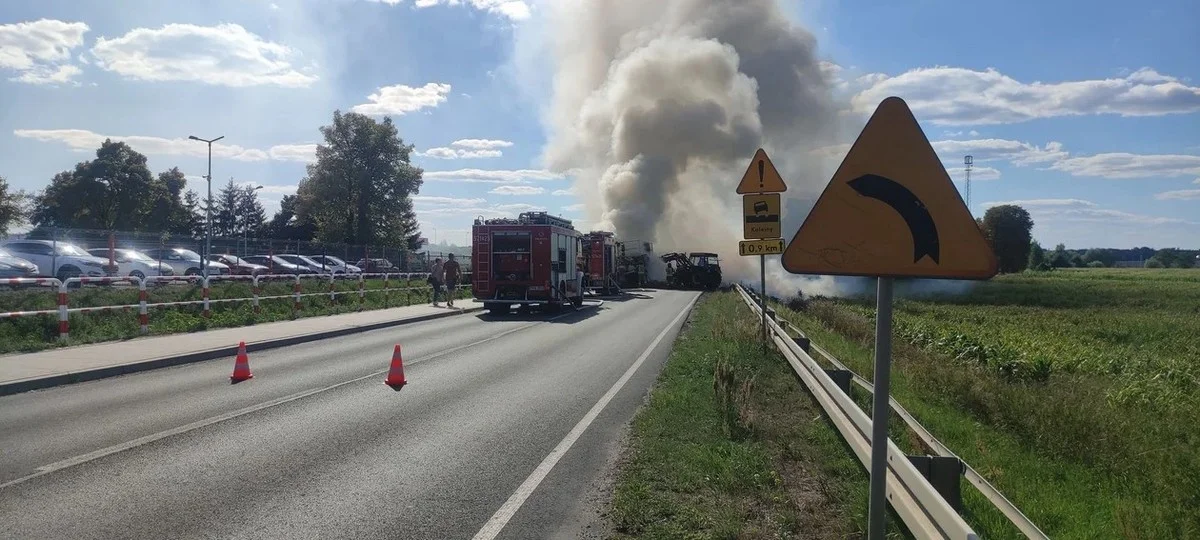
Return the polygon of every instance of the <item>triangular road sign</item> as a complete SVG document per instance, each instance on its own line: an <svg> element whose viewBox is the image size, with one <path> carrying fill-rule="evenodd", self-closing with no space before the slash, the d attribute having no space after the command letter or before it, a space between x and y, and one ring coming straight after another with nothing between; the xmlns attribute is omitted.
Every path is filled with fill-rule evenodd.
<svg viewBox="0 0 1200 540"><path fill-rule="evenodd" d="M785 192L787 188L781 176L763 149L759 148L754 155L749 167L743 177L736 190L736 194L763 193L772 193Z"/></svg>
<svg viewBox="0 0 1200 540"><path fill-rule="evenodd" d="M998 272L995 256L906 103L898 97L889 97L879 105L781 257L783 266L790 273L898 277L988 279Z"/></svg>

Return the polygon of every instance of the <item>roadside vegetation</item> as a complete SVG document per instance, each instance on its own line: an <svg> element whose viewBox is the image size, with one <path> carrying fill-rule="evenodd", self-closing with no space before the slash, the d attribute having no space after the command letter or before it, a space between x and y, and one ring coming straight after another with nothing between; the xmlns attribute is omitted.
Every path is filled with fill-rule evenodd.
<svg viewBox="0 0 1200 540"><path fill-rule="evenodd" d="M976 285L966 294L898 299L895 311L895 344L892 392L927 428L984 475L1052 538L1192 538L1200 534L1200 354L1200 270L1083 269L1009 274ZM874 325L874 300L809 298L788 300L779 312L854 370L871 378ZM1020 536L997 517L982 513L969 520L994 537Z"/></svg>
<svg viewBox="0 0 1200 540"><path fill-rule="evenodd" d="M735 292L707 293L695 307L650 397L633 422L629 442L617 479L611 514L615 538L852 538L866 536L867 476L782 358L774 350L764 351L752 313Z"/></svg>
<svg viewBox="0 0 1200 540"><path fill-rule="evenodd" d="M152 307L154 303L202 300L202 291L198 285L173 284L150 288L149 335L159 335L199 331L216 328L236 327L303 317L317 316L429 303L432 294L424 281L389 280L387 287L400 290L383 291L383 279L365 280L365 300L360 304L356 279L334 281L335 292L340 292L333 301L327 294L302 297L301 310L293 314L292 280L263 282L260 297L287 296L282 298L260 300L260 313L254 313L251 301L218 302L223 299L252 297L252 285L245 281L217 283L210 289L210 318L203 318L201 305ZM116 305L132 306L128 311L74 312L70 314L70 345L136 338L140 336L137 313L138 292L135 287L85 287L69 292L70 308ZM30 352L59 346L57 315L51 314L0 319L0 353ZM0 291L0 312L47 310L55 310L57 289L42 288ZM329 292L329 281L317 279L301 279L303 293ZM470 298L471 293L468 287L459 287L458 298Z"/></svg>

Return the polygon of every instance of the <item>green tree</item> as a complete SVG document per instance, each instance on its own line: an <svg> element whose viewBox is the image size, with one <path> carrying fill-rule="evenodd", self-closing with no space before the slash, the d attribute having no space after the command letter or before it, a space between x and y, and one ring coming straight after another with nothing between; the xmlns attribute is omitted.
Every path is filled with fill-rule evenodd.
<svg viewBox="0 0 1200 540"><path fill-rule="evenodd" d="M145 156L133 150L123 142L105 140L96 153L96 159L77 164L74 171L65 171L55 175L48 187L35 197L32 219L35 225L114 230L146 230L154 205L154 197L145 196L155 192L154 178L146 165Z"/></svg>
<svg viewBox="0 0 1200 540"><path fill-rule="evenodd" d="M237 225L239 232L249 237L257 237L262 233L266 219L265 211L257 195L257 191L253 185L242 186L236 209L237 214Z"/></svg>
<svg viewBox="0 0 1200 540"><path fill-rule="evenodd" d="M1164 264L1158 259L1154 257L1150 257L1152 258L1146 260L1144 264L1144 268L1152 268L1156 269L1160 268L1164 268Z"/></svg>
<svg viewBox="0 0 1200 540"><path fill-rule="evenodd" d="M1084 261L1088 263L1089 266L1095 267L1091 263L1096 262L1100 262L1102 267L1108 267L1113 265L1117 259L1117 256L1114 250L1110 249L1097 249L1093 248L1088 250L1083 256Z"/></svg>
<svg viewBox="0 0 1200 540"><path fill-rule="evenodd" d="M1033 221L1028 212L1019 206L1013 205L1000 205L989 208L982 219L982 229L986 237L990 242L998 260L1000 272L1006 273L1019 272L1025 269L1028 263L1031 246L1031 233Z"/></svg>
<svg viewBox="0 0 1200 540"><path fill-rule="evenodd" d="M1101 261L1097 260L1094 260L1087 263L1087 267L1092 268L1104 268L1105 264Z"/></svg>
<svg viewBox="0 0 1200 540"><path fill-rule="evenodd" d="M1030 247L1028 264L1028 268L1032 270L1042 270L1046 262L1045 250L1042 247L1037 241L1032 241Z"/></svg>
<svg viewBox="0 0 1200 540"><path fill-rule="evenodd" d="M332 124L321 128L325 143L316 149L316 162L307 166L307 177L300 181L296 214L311 217L317 226L317 237L324 241L358 244L402 244L418 233L411 196L419 191L423 171L409 163L413 146L404 144L390 118L379 122L366 115L334 111Z"/></svg>
<svg viewBox="0 0 1200 540"><path fill-rule="evenodd" d="M1164 268L1189 268L1193 266L1194 261L1194 257L1176 248L1165 248L1157 251L1152 258L1157 260L1162 264Z"/></svg>
<svg viewBox="0 0 1200 540"><path fill-rule="evenodd" d="M309 215L297 215L300 205L299 195L287 195L282 198L280 208L266 226L267 231L271 238L287 240L296 240L311 241L316 235L316 224Z"/></svg>
<svg viewBox="0 0 1200 540"><path fill-rule="evenodd" d="M173 225L171 232L175 234L185 235L190 238L199 238L204 236L205 232L204 224L203 205L198 194L193 190L188 190L184 195L182 204L183 210L178 219Z"/></svg>
<svg viewBox="0 0 1200 540"><path fill-rule="evenodd" d="M28 196L22 191L11 191L7 181L4 177L0 177L0 237L7 236L9 227L21 224L26 220L28 212L27 204Z"/></svg>
<svg viewBox="0 0 1200 540"><path fill-rule="evenodd" d="M242 189L230 177L229 183L220 189L213 203L212 216L212 233L214 237L228 237L239 236L238 225L238 216L237 212L242 194Z"/></svg>
<svg viewBox="0 0 1200 540"><path fill-rule="evenodd" d="M177 228L177 222L184 219L185 210L181 196L186 184L186 177L177 167L159 174L152 184L150 191L146 194L150 204L146 218L141 230L160 232L174 232Z"/></svg>
<svg viewBox="0 0 1200 540"><path fill-rule="evenodd" d="M1072 267L1080 268L1085 267L1086 263L1083 258L1079 253L1072 253L1069 257L1069 262Z"/></svg>
<svg viewBox="0 0 1200 540"><path fill-rule="evenodd" d="M1060 243L1055 246L1055 248L1048 258L1051 266L1055 268L1062 268L1070 266L1070 256L1066 250L1065 244Z"/></svg>

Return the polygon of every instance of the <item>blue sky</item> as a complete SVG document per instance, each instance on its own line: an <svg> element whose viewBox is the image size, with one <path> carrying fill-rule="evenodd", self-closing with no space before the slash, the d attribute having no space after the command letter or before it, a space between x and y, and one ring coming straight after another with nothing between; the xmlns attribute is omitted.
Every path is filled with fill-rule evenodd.
<svg viewBox="0 0 1200 540"><path fill-rule="evenodd" d="M519 55L548 12L546 0L245 0L198 3L143 1L112 3L44 0L5 2L0 8L0 170L15 189L40 190L54 174L90 157L102 136L120 136L148 157L155 172L179 165L201 190L205 147L185 138L226 136L214 157L214 178L268 186L260 194L272 212L282 195L293 192L322 126L336 108L393 117L406 141L422 153L413 159L428 172L416 204L427 237L465 243L471 218L542 208L592 224L566 175L543 171L548 88L554 65ZM976 156L971 211L981 216L989 203L1020 201L1035 215L1035 238L1049 245L1130 247L1135 245L1200 247L1200 59L1199 4L1182 0L1137 4L1111 2L844 2L783 2L793 21L814 33L833 93L858 127L883 96L904 96L957 181L963 153ZM825 152L836 161L845 148L834 145ZM841 138L853 141L855 128Z"/></svg>

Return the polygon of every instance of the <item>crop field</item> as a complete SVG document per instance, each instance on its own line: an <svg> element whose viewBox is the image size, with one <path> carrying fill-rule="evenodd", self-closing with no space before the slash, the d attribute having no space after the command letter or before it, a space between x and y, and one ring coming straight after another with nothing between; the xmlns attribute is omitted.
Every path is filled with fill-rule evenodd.
<svg viewBox="0 0 1200 540"><path fill-rule="evenodd" d="M974 285L966 294L899 297L896 301L893 394L937 436L989 479L1053 538L1191 538L1200 536L1200 339L1200 270L1081 269L1007 275ZM782 314L858 372L870 378L874 322L874 298L790 300ZM988 537L1008 537L1020 534L999 520L980 514L973 523Z"/></svg>
<svg viewBox="0 0 1200 540"><path fill-rule="evenodd" d="M333 300L325 294L301 297L301 310L292 313L292 281L263 281L260 297L279 296L284 298L260 300L260 312L256 314L250 301L222 302L217 300L252 297L252 285L247 281L215 282L210 290L210 317L203 318L200 304L154 307L154 303L202 300L201 288L196 284L176 283L149 288L149 335L155 335L199 331L212 328L235 327L302 317L352 312L361 309L381 309L429 302L431 293L426 282L392 279L387 284L389 289L406 289L384 291L383 279L365 280L366 293L360 305L357 280L334 280L334 291L338 293ZM120 305L133 306L127 311L108 311L70 314L70 345L134 338L140 336L137 318L138 291L136 287L86 286L69 291L69 307L74 308ZM35 351L60 346L56 313L0 319L0 353ZM0 312L50 310L56 309L56 288L23 288L16 290L0 290ZM317 279L302 279L302 294L329 292L329 281ZM469 285L458 287L458 297L469 299L471 292Z"/></svg>

